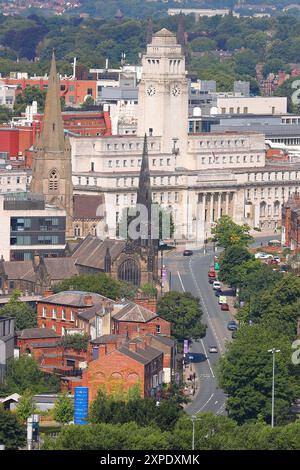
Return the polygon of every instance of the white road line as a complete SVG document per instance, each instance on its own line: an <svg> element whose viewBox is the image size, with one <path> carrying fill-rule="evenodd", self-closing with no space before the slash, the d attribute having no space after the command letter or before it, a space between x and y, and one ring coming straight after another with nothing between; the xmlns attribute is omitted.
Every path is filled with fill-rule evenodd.
<svg viewBox="0 0 300 470"><path fill-rule="evenodd" d="M209 323L214 336L218 344L220 350L222 353L224 349L219 340L219 338L216 331L211 319L210 315L207 308L203 297L197 281L193 272L191 265L191 261L190 259L189 265L190 271L198 292L199 292L200 299L203 307L206 313L207 317Z"/></svg>
<svg viewBox="0 0 300 470"><path fill-rule="evenodd" d="M179 280L180 281L183 292L186 292L183 284L181 276L178 270L177 273Z"/></svg>
<svg viewBox="0 0 300 470"><path fill-rule="evenodd" d="M214 394L214 392L210 397L205 403L196 413L196 414L202 411L207 405L211 400L213 398Z"/></svg>
<svg viewBox="0 0 300 470"><path fill-rule="evenodd" d="M207 361L209 366L212 377L215 378L215 377L210 361L205 347L204 344L203 340L201 338L201 342L206 358L207 356ZM181 284L183 290L185 293L185 290L181 276L178 270L177 273L177 274Z"/></svg>
<svg viewBox="0 0 300 470"><path fill-rule="evenodd" d="M215 378L215 376L212 368L211 365L206 349L204 345L204 343L202 339L201 338L201 342L206 358L207 356L207 360L211 373L212 377Z"/></svg>

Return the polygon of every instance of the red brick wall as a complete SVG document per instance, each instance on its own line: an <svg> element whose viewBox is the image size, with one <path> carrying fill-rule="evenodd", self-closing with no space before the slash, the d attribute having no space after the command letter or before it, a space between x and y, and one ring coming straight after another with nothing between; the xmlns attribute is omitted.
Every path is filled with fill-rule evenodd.
<svg viewBox="0 0 300 470"><path fill-rule="evenodd" d="M87 324L78 320L77 315L78 309L73 307L57 305L53 304L48 304L45 302L38 302L37 307L37 314L38 326L41 327L51 328L55 325L55 330L58 335L62 335L62 329L72 328L81 328L80 324L85 328L87 328ZM53 316L53 309L57 310L56 311L56 320ZM43 307L46 311L46 317L43 316ZM71 320L71 311L74 315L74 321ZM65 320L62 319L63 311L65 312Z"/></svg>
<svg viewBox="0 0 300 470"><path fill-rule="evenodd" d="M112 333L119 334L128 334L130 338L132 334L134 336L136 332L139 332L141 336L147 333L158 334L163 334L169 336L171 335L171 326L169 322L157 316L156 318L146 323L134 322L129 322L119 321L113 320L112 325Z"/></svg>
<svg viewBox="0 0 300 470"><path fill-rule="evenodd" d="M84 372L83 376L82 385L89 387L89 400L91 401L96 398L99 387L103 386L108 394L112 393L121 387L124 391L128 391L134 384L139 383L141 390L141 396L144 397L145 393L144 387L145 383L144 378L144 365L137 362L116 350L108 355L99 354L98 359L89 363L88 369Z"/></svg>

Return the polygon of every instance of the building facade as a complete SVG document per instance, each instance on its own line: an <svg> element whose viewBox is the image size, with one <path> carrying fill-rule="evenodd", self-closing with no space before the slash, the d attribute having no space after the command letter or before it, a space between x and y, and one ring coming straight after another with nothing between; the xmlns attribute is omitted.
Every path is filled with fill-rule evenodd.
<svg viewBox="0 0 300 470"><path fill-rule="evenodd" d="M281 207L291 193L297 189L300 173L300 164L296 162L274 163L265 160L265 135L258 130L252 132L247 128L220 132L200 133L188 133L188 84L186 78L184 55L173 34L163 29L154 35L143 58L143 72L139 87L137 135L112 136L108 138L71 138L74 189L76 193L90 194L100 192L104 194L106 218L109 237L116 237L118 222L124 209L135 205L144 133L148 135L149 163L153 201L172 211L175 225L175 239L202 244L221 215L229 214L238 223L248 222L251 227L276 231L281 222Z"/></svg>

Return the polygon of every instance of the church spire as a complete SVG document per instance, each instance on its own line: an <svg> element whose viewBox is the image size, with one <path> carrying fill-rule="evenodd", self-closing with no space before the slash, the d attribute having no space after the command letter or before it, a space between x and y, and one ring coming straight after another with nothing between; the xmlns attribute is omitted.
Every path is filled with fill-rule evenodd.
<svg viewBox="0 0 300 470"><path fill-rule="evenodd" d="M46 150L51 151L60 152L64 152L65 145L63 121L61 111L60 94L59 79L57 73L55 56L55 52L53 50L50 72L48 82L48 87L45 105L44 115L41 134L39 142L40 146Z"/></svg>
<svg viewBox="0 0 300 470"><path fill-rule="evenodd" d="M151 209L152 199L151 190L150 173L149 166L148 151L147 136L146 133L144 137L143 152L140 171L139 180L139 184L137 196L137 203L145 206L149 212Z"/></svg>

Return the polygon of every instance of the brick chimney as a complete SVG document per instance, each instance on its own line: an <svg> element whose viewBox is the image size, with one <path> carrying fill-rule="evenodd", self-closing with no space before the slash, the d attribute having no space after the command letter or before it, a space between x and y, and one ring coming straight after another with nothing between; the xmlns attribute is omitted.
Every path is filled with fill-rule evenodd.
<svg viewBox="0 0 300 470"><path fill-rule="evenodd" d="M93 306L93 299L91 295L89 294L87 295L85 295L84 298L84 305L87 306Z"/></svg>
<svg viewBox="0 0 300 470"><path fill-rule="evenodd" d="M136 352L137 348L137 344L134 342L130 342L128 347L130 351L135 352Z"/></svg>
<svg viewBox="0 0 300 470"><path fill-rule="evenodd" d="M54 292L49 288L50 289L46 289L43 293L43 297L48 297L54 294Z"/></svg>
<svg viewBox="0 0 300 470"><path fill-rule="evenodd" d="M107 353L107 349L106 344L100 344L99 347L98 351L100 352L98 353L100 358L106 355Z"/></svg>

